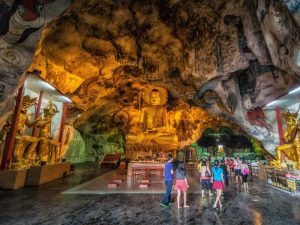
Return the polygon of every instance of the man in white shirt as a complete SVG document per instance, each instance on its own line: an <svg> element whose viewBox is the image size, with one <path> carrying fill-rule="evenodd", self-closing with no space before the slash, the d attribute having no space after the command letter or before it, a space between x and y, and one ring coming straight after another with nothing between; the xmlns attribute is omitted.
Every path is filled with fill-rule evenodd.
<svg viewBox="0 0 300 225"><path fill-rule="evenodd" d="M236 179L236 183L238 186L238 181L239 179L242 184L241 168L242 162L239 157L236 157L234 160L233 165L234 163L234 170Z"/></svg>

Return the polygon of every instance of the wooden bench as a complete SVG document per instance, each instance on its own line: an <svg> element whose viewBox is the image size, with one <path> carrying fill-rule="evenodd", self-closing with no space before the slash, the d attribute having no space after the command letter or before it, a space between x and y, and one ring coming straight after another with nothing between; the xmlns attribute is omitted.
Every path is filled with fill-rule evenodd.
<svg viewBox="0 0 300 225"><path fill-rule="evenodd" d="M100 165L100 166L102 169L104 165L106 165L111 166L116 168L117 167L120 160L120 154L107 154L101 162Z"/></svg>

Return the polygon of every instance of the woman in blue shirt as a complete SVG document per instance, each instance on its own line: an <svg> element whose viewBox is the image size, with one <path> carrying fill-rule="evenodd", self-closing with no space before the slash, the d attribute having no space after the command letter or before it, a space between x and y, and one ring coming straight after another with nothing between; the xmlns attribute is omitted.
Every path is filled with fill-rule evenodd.
<svg viewBox="0 0 300 225"><path fill-rule="evenodd" d="M217 191L217 195L216 200L213 207L214 209L218 209L217 208L219 202L219 209L223 208L222 207L221 200L221 195L224 188L224 179L223 170L219 165L219 160L215 160L214 163L215 166L213 167L211 171L212 171L213 179L213 187L211 187Z"/></svg>

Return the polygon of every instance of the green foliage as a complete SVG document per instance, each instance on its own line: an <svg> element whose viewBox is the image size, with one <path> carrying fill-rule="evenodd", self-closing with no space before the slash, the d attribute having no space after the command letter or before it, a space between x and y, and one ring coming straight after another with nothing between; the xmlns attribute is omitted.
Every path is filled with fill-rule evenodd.
<svg viewBox="0 0 300 225"><path fill-rule="evenodd" d="M261 156L264 155L265 150L264 149L260 142L256 139L252 137L251 136L250 140L252 144L252 147L254 151L257 156Z"/></svg>

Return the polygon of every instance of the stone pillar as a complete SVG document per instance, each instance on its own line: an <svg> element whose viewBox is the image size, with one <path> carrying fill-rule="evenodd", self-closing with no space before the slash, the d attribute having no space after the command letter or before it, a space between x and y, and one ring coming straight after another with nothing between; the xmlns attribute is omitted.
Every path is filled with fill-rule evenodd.
<svg viewBox="0 0 300 225"><path fill-rule="evenodd" d="M66 119L67 113L67 103L63 103L63 109L61 123L60 127L59 140L60 146L63 146L62 145L62 140L63 142L62 138L63 140L64 127ZM61 153L61 147L60 148L59 153L59 157Z"/></svg>
<svg viewBox="0 0 300 225"><path fill-rule="evenodd" d="M280 145L284 144L284 140L283 137L284 137L282 125L280 110L281 109L277 106L276 108L275 106L276 116L278 128L279 137Z"/></svg>

